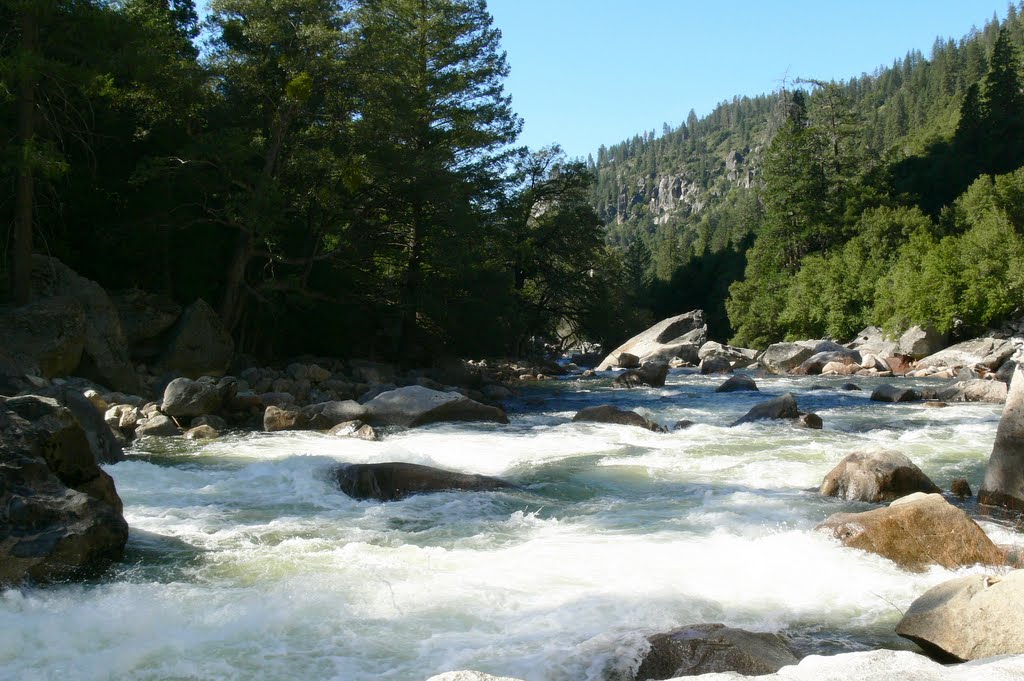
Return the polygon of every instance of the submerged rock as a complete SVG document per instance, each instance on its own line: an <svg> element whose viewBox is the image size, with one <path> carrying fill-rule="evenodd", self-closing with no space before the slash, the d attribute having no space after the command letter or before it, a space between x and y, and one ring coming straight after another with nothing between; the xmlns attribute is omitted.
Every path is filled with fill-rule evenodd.
<svg viewBox="0 0 1024 681"><path fill-rule="evenodd" d="M938 494L915 493L896 500L887 507L860 513L840 513L830 516L815 529L838 539L846 546L872 552L891 560L904 569L920 572L935 564L950 569L956 569L977 564L1002 565L1006 564L1006 556L964 511L951 505Z"/></svg>
<svg viewBox="0 0 1024 681"><path fill-rule="evenodd" d="M1019 366L1015 368L1006 401L999 423L993 448L986 469L984 481L978 493L978 499L980 503L1007 507L1018 510L1024 510L1024 368Z"/></svg>
<svg viewBox="0 0 1024 681"><path fill-rule="evenodd" d="M872 503L888 502L915 492L938 493L942 491L908 458L897 450L875 449L851 452L825 477L819 491L824 496L838 497L850 501L862 501Z"/></svg>
<svg viewBox="0 0 1024 681"><path fill-rule="evenodd" d="M782 636L772 633L757 633L728 627L718 623L689 625L672 632L653 636L648 639L651 649L644 657L635 676L636 680L653 679L659 680L717 672L735 672L745 675L756 675L774 673L784 666L797 664L798 660Z"/></svg>
<svg viewBox="0 0 1024 681"><path fill-rule="evenodd" d="M585 408L578 412L573 418L573 422L590 422L626 425L641 427L656 432L666 432L665 428L659 424L633 411L622 410L608 404Z"/></svg>
<svg viewBox="0 0 1024 681"><path fill-rule="evenodd" d="M344 464L336 470L335 477L342 491L349 496L358 499L374 499L382 501L395 501L416 494L451 491L488 491L514 487L510 483L497 478L480 475L459 473L417 464L397 462L367 464Z"/></svg>
<svg viewBox="0 0 1024 681"><path fill-rule="evenodd" d="M1016 570L1001 576L971 575L944 582L930 589L914 601L896 627L896 634L913 641L941 661L965 661L1001 655L1024 655L1024 574L1024 570Z"/></svg>
<svg viewBox="0 0 1024 681"><path fill-rule="evenodd" d="M508 423L508 416L499 408L479 403L459 393L436 391L416 385L412 385L384 392L365 403L365 416L358 417L373 425L393 425L413 427L442 422L461 422L466 421Z"/></svg>

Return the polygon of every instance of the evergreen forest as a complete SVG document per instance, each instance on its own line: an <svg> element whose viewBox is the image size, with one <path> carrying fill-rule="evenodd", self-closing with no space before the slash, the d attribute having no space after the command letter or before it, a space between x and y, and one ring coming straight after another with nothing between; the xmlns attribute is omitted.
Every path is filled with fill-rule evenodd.
<svg viewBox="0 0 1024 681"><path fill-rule="evenodd" d="M614 345L657 318L700 307L708 311L712 337L754 347L791 337L849 337L870 323L896 331L916 323L964 335L1022 314L1024 287L1024 2L957 40L937 39L929 55L914 51L875 72L835 83L799 77L773 93L724 101L711 113L604 148L586 160L568 158L556 147L530 150L515 144L522 125L503 86L510 69L484 0L214 0L202 19L193 0L4 0L0 5L0 166L4 183L1 300L13 305L30 300L32 252L52 255L110 290L139 288L186 303L201 297L217 309L241 351L264 358L307 353L427 362L441 355L526 355L544 348L567 348L585 340Z"/></svg>

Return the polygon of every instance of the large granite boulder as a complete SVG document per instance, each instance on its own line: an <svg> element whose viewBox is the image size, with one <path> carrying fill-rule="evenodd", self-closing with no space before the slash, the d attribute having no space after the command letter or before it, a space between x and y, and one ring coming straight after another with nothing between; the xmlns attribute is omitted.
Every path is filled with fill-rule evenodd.
<svg viewBox="0 0 1024 681"><path fill-rule="evenodd" d="M624 372L614 379L612 386L622 388L653 387L661 387L665 385L669 367L666 362L645 362L641 367Z"/></svg>
<svg viewBox="0 0 1024 681"><path fill-rule="evenodd" d="M885 358L896 354L899 350L899 343L888 338L883 330L876 326L869 326L859 332L856 338L846 345L850 348L857 350L862 354L870 354Z"/></svg>
<svg viewBox="0 0 1024 681"><path fill-rule="evenodd" d="M945 335L939 333L932 327L923 328L919 326L913 326L902 335L899 341L898 353L910 356L915 359L921 359L938 352L946 347L947 339Z"/></svg>
<svg viewBox="0 0 1024 681"><path fill-rule="evenodd" d="M815 354L814 341L803 341L791 343L776 343L769 346L758 359L758 363L762 368L770 373L779 374L785 374L798 367L806 360Z"/></svg>
<svg viewBox="0 0 1024 681"><path fill-rule="evenodd" d="M845 348L831 349L816 352L797 367L791 370L792 375L817 375L822 373L825 366L831 364L837 364L845 366L856 365L859 370L863 355L858 351Z"/></svg>
<svg viewBox="0 0 1024 681"><path fill-rule="evenodd" d="M672 632L649 637L650 649L643 659L635 675L637 681L649 679L660 680L718 672L734 672L749 676L774 673L784 666L795 665L799 661L790 648L785 638L776 633L758 633L728 627L718 623L689 625Z"/></svg>
<svg viewBox="0 0 1024 681"><path fill-rule="evenodd" d="M160 339L178 320L182 312L181 306L169 296L147 292L139 289L130 289L111 294L111 298L117 310L124 335L129 346L130 353L133 358L149 360L156 357L160 351Z"/></svg>
<svg viewBox="0 0 1024 681"><path fill-rule="evenodd" d="M360 418L373 426L390 425L412 427L441 422L479 421L508 424L508 417L500 408L483 404L456 392L441 392L417 385L413 385L383 392L365 403L365 415L350 418Z"/></svg>
<svg viewBox="0 0 1024 681"><path fill-rule="evenodd" d="M161 411L168 416L177 417L192 417L215 413L222 407L223 397L220 390L214 384L181 377L173 380L166 386L162 400Z"/></svg>
<svg viewBox="0 0 1024 681"><path fill-rule="evenodd" d="M340 424L365 419L367 415L367 407L353 400L343 400L318 403L299 408L290 406L284 407L269 405L265 409L263 422L266 432L290 430L329 430Z"/></svg>
<svg viewBox="0 0 1024 681"><path fill-rule="evenodd" d="M886 507L858 513L840 513L832 515L815 529L837 538L846 546L876 553L911 571L923 571L934 565L955 569L979 564L992 565L1006 565L1006 556L964 511L951 505L940 494L926 494L918 492L898 499Z"/></svg>
<svg viewBox="0 0 1024 681"><path fill-rule="evenodd" d="M756 404L743 416L730 425L735 426L760 420L788 419L793 420L798 419L801 415L794 396L790 393L786 393L781 396Z"/></svg>
<svg viewBox="0 0 1024 681"><path fill-rule="evenodd" d="M160 366L179 375L194 379L204 375L221 376L225 374L232 360L234 352L233 340L215 311L203 299L198 299L186 308L171 331L167 344L158 361Z"/></svg>
<svg viewBox="0 0 1024 681"><path fill-rule="evenodd" d="M139 382L129 358L128 348L121 327L117 311L104 289L94 281L82 277L56 259L34 254L32 270L32 296L37 299L57 296L74 298L80 305L85 315L85 337L80 364L73 373L87 377L116 390L134 394L139 393Z"/></svg>
<svg viewBox="0 0 1024 681"><path fill-rule="evenodd" d="M978 498L980 503L1007 507L1024 512L1024 368L1016 366L997 430L994 444L986 470L984 481L979 491Z"/></svg>
<svg viewBox="0 0 1024 681"><path fill-rule="evenodd" d="M91 451L96 461L101 464L113 464L125 459L123 448L114 431L106 421L103 414L97 410L93 403L81 393L71 388L60 388L52 395L66 408L70 411L84 432Z"/></svg>
<svg viewBox="0 0 1024 681"><path fill-rule="evenodd" d="M39 375L49 378L71 374L79 366L85 345L86 329L85 311L78 300L69 296L58 296L41 299L19 307L3 306L0 310L0 346L11 361L19 366L19 374Z"/></svg>
<svg viewBox="0 0 1024 681"><path fill-rule="evenodd" d="M862 501L872 503L888 502L915 492L938 493L942 491L908 458L898 451L884 449L851 452L825 476L819 491L822 495L842 498L849 501Z"/></svg>
<svg viewBox="0 0 1024 681"><path fill-rule="evenodd" d="M582 422L605 423L640 427L655 432L667 432L663 426L633 411L622 410L608 404L584 408L573 417L573 422Z"/></svg>
<svg viewBox="0 0 1024 681"><path fill-rule="evenodd" d="M339 467L334 475L342 491L349 496L358 499L374 499L382 501L395 501L416 494L451 491L489 491L514 487L510 483L494 477L454 472L412 463L390 462L365 464L346 464Z"/></svg>
<svg viewBox="0 0 1024 681"><path fill-rule="evenodd" d="M938 390L935 395L936 399L947 402L984 402L998 404L1005 402L1008 394L1008 385L1002 381L998 380L969 379L957 382Z"/></svg>
<svg viewBox="0 0 1024 681"><path fill-rule="evenodd" d="M724 344L713 341L708 341L699 348L698 357L702 362L710 358L722 359L728 361L733 368L743 368L748 366L754 362L759 354L757 350L738 347Z"/></svg>
<svg viewBox="0 0 1024 681"><path fill-rule="evenodd" d="M72 414L53 399L33 396L0 400L0 585L14 585L25 581L46 582L93 575L121 558L128 536L128 527L122 514L122 503L116 492L113 481L97 464L83 430Z"/></svg>
<svg viewBox="0 0 1024 681"><path fill-rule="evenodd" d="M993 371L997 370L1001 364L1015 353L1016 349L1013 343L1009 340L990 338L978 338L954 345L921 359L917 364L917 370L930 368L941 369L947 368L955 370L964 367L972 368L981 367Z"/></svg>
<svg viewBox="0 0 1024 681"><path fill-rule="evenodd" d="M715 392L760 391L753 378L748 375L742 374L738 374L730 377L715 389Z"/></svg>
<svg viewBox="0 0 1024 681"><path fill-rule="evenodd" d="M927 652L942 661L950 662L972 660L1002 655L1019 655L1024 653L1024 570L1016 570L1000 576L970 575L944 582L930 589L912 603L896 627L896 633L915 642Z"/></svg>
<svg viewBox="0 0 1024 681"><path fill-rule="evenodd" d="M915 401L919 401L922 397L920 393L913 389L909 388L898 388L889 384L881 384L875 388L870 396L870 400L891 403L898 403Z"/></svg>
<svg viewBox="0 0 1024 681"><path fill-rule="evenodd" d="M700 347L707 341L707 330L703 310L694 310L662 321L628 340L607 356L596 369L600 371L623 366L618 359L622 353L635 356L640 365L647 361L670 362L673 358L678 357L694 365L699 359L698 355Z"/></svg>

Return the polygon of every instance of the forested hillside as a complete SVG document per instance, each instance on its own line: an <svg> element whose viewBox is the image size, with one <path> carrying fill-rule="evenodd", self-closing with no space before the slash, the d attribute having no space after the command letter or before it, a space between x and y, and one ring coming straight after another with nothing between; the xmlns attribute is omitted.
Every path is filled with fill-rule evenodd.
<svg viewBox="0 0 1024 681"><path fill-rule="evenodd" d="M975 330L1018 311L1023 304L1016 175L993 178L1024 165L1020 134L1024 111L1021 100L1022 7L1010 6L1003 22L995 18L958 40L937 39L928 57L915 50L874 73L839 82L821 82L806 73L770 96L733 98L701 120L691 111L686 123L599 150L590 165L598 179L591 198L631 273L632 296L656 317L698 305L708 310L713 330L742 344L761 345L790 336L849 336L870 322L897 328L910 323L930 323L943 330Z"/></svg>

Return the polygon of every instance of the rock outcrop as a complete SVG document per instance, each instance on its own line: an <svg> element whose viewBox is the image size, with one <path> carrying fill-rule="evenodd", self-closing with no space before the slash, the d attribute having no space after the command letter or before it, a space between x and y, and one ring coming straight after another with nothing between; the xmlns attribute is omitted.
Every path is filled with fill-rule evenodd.
<svg viewBox="0 0 1024 681"><path fill-rule="evenodd" d="M691 624L672 632L653 636L648 639L651 648L642 661L634 677L639 681L649 679L659 680L717 672L735 672L749 676L773 673L785 666L798 664L798 660L783 637L773 633L757 633L716 624Z"/></svg>
<svg viewBox="0 0 1024 681"><path fill-rule="evenodd" d="M699 350L707 339L707 330L703 310L694 310L662 321L628 340L607 356L596 369L600 371L626 366L619 360L622 354L632 355L637 358L639 364L650 361L667 363L677 357L690 364L696 364L699 360Z"/></svg>
<svg viewBox="0 0 1024 681"><path fill-rule="evenodd" d="M1001 364L1012 356L1016 349L1013 343L1008 340L992 338L978 338L954 345L921 359L917 364L917 369L952 369L982 367L991 371L997 370Z"/></svg>
<svg viewBox="0 0 1024 681"><path fill-rule="evenodd" d="M842 498L849 501L862 501L872 503L888 502L915 492L936 493L942 492L910 459L900 452L884 449L851 452L834 468L825 477L819 491L822 495Z"/></svg>
<svg viewBox="0 0 1024 681"><path fill-rule="evenodd" d="M441 392L416 385L412 385L383 392L364 404L365 416L356 416L350 418L361 418L371 425L393 425L413 427L442 422L480 421L507 424L508 418L504 411L499 408L483 404L456 392Z"/></svg>
<svg viewBox="0 0 1024 681"><path fill-rule="evenodd" d="M840 513L832 515L815 529L838 539L846 546L876 553L911 571L923 571L932 565L939 565L949 569L956 569L977 564L1003 565L1007 562L1004 552L996 547L984 532L964 511L949 504L938 494L915 493L896 500L887 507L860 513Z"/></svg>
<svg viewBox="0 0 1024 681"><path fill-rule="evenodd" d="M395 501L416 494L451 491L489 491L513 487L509 482L493 477L459 473L412 463L391 462L370 464L343 464L334 474L342 491L349 496L358 499L374 499L382 501Z"/></svg>
<svg viewBox="0 0 1024 681"><path fill-rule="evenodd" d="M987 505L1005 506L1017 510L1024 510L1024 368L1018 366L1014 372L1004 408L999 423L993 448L987 466L984 480L978 494L979 502Z"/></svg>
<svg viewBox="0 0 1024 681"><path fill-rule="evenodd" d="M84 432L72 414L54 399L32 396L0 400L0 573L0 584L11 585L25 581L44 582L93 575L121 558L128 536L128 527L122 514L122 503L116 492L113 481L97 464Z"/></svg>
<svg viewBox="0 0 1024 681"><path fill-rule="evenodd" d="M931 655L945 662L973 660L1001 655L1024 655L1024 599L1024 570L1016 570L1002 576L970 575L945 582L930 589L914 601L896 627L896 633L915 642Z"/></svg>
<svg viewBox="0 0 1024 681"><path fill-rule="evenodd" d="M584 422L605 423L640 427L655 432L667 432L664 427L645 417L633 411L622 410L608 404L584 408L573 417L573 422Z"/></svg>

